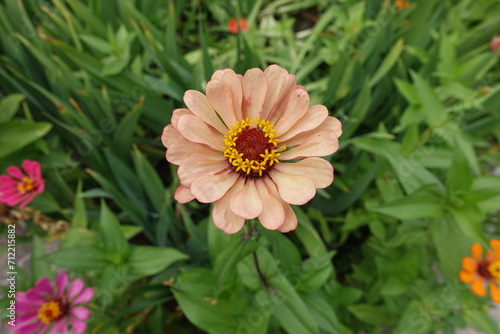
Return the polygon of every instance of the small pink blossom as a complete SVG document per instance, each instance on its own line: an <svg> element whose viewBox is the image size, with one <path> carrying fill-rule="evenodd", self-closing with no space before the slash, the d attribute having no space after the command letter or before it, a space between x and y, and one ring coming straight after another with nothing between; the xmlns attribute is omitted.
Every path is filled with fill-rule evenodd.
<svg viewBox="0 0 500 334"><path fill-rule="evenodd" d="M47 278L41 278L36 282L35 287L25 292L20 292L16 293L16 305L17 315L15 326L10 326L14 334L48 333L53 334L59 333L64 334L68 334L70 329L77 334L81 334L85 333L87 326L86 321L90 315L88 308L78 304L86 303L91 300L94 295L94 291L91 287L84 288L83 280L79 278L70 283L67 273L58 273L54 284Z"/></svg>
<svg viewBox="0 0 500 334"><path fill-rule="evenodd" d="M23 208L36 197L36 196L44 191L45 181L42 177L40 164L37 161L23 160L22 165L24 172L18 166L11 166L7 168L8 175L0 175L0 202L13 206L20 203L19 207Z"/></svg>
<svg viewBox="0 0 500 334"><path fill-rule="evenodd" d="M492 39L490 45L491 51L497 51L495 50L500 49L500 35L495 35Z"/></svg>

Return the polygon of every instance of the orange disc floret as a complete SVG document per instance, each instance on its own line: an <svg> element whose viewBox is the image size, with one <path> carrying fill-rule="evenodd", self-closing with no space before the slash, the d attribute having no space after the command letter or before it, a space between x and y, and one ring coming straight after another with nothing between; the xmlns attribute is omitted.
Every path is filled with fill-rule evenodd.
<svg viewBox="0 0 500 334"><path fill-rule="evenodd" d="M486 255L483 259L483 247L478 243L474 243L471 247L471 257L467 256L462 259L462 270L459 274L459 277L462 282L470 284L471 291L478 296L483 297L487 294L487 285L489 287L491 298L494 302L500 303L500 240L491 240L489 244L493 250L486 250Z"/></svg>

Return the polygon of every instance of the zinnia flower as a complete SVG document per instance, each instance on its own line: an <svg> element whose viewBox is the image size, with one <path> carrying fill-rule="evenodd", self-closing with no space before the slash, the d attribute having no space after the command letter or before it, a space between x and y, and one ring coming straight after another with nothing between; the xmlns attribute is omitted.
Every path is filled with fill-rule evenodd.
<svg viewBox="0 0 500 334"><path fill-rule="evenodd" d="M236 19L232 18L231 18L228 23L228 27L229 31L233 34L237 34L239 32L244 31L248 29L247 23L247 19L246 18L242 18L237 21Z"/></svg>
<svg viewBox="0 0 500 334"><path fill-rule="evenodd" d="M341 134L341 124L336 118L329 116L326 107L322 105L309 106L309 96L305 88L296 84L296 77L277 65L271 65L264 71L256 68L248 70L243 77L228 69L216 71L206 86L206 95L194 90L187 91L183 97L188 109L176 109L173 113L170 125L165 126L161 140L167 148L166 158L170 162L179 166L178 175L181 183L173 197L182 204L195 198L202 203L216 202L212 214L215 226L229 234L239 232L246 219L258 218L265 228L287 232L296 228L297 219L290 205L303 205L314 197L317 189L329 186L333 180L333 167L329 162L318 157L330 155L338 149L338 138Z"/></svg>
<svg viewBox="0 0 500 334"><path fill-rule="evenodd" d="M490 47L491 51L495 51L500 48L500 37L499 35L495 35L492 39L490 43Z"/></svg>
<svg viewBox="0 0 500 334"><path fill-rule="evenodd" d="M395 6L399 9L406 9L410 7L410 3L403 0L398 0L395 2Z"/></svg>
<svg viewBox="0 0 500 334"><path fill-rule="evenodd" d="M479 243L474 243L471 247L471 251L472 257L464 257L462 260L462 265L463 269L459 274L460 280L465 283L470 283L470 288L472 292L478 296L483 297L486 295L486 285L489 285L491 298L495 302L500 303L500 240L491 240L490 245L494 251L487 250L485 258L483 260L483 248Z"/></svg>
<svg viewBox="0 0 500 334"><path fill-rule="evenodd" d="M57 333L68 333L70 328L75 333L80 334L85 333L87 326L85 320L89 318L90 312L87 308L78 304L85 303L92 299L94 292L92 288L85 288L82 279L77 279L69 283L67 273L59 273L56 278L54 287L48 278L41 278L36 282L35 287L25 292L20 292L16 293L16 307L18 315L15 327L9 327L17 334L46 333L54 334Z"/></svg>
<svg viewBox="0 0 500 334"><path fill-rule="evenodd" d="M41 167L38 162L29 160L23 160L22 165L24 172L18 166L11 166L7 168L7 173L10 175L0 175L0 201L10 206L13 206L20 203L19 207L22 208L32 201L36 195L42 193L44 190L45 181L42 177L41 172Z"/></svg>

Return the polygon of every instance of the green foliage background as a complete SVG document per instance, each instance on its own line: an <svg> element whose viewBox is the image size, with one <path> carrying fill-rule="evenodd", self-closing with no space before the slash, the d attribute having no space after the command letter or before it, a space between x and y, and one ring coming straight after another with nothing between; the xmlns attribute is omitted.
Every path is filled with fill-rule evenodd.
<svg viewBox="0 0 500 334"><path fill-rule="evenodd" d="M469 245L499 237L500 177L492 173L500 163L500 80L499 51L490 51L490 40L500 32L500 0L410 1L410 8L398 10L392 1L330 0L277 1L125 0L4 0L0 5L0 171L25 159L41 161L47 190L31 205L46 215L72 223L57 252L44 255L41 238L47 234L32 224L18 242L33 241L32 276L19 271L19 287L27 289L40 277L52 277L56 266L83 278L96 289L89 326L90 333L298 333L431 333L441 329L447 334L468 324L486 333L500 333L499 326L488 315L488 298L477 298L458 279L462 257L469 255ZM168 164L159 138L174 109L183 106L182 97L187 89L203 90L214 70L229 67L242 74L251 67L265 68L273 62L288 69L311 94L311 104L323 104L344 124L340 150L329 158L335 168L335 182L304 207L294 207L300 226L288 235L262 229L256 222L257 236L245 231L229 237L212 225L209 206L195 202L179 206L171 196L179 183L174 166ZM226 28L230 17L247 17L249 30L233 35Z"/></svg>

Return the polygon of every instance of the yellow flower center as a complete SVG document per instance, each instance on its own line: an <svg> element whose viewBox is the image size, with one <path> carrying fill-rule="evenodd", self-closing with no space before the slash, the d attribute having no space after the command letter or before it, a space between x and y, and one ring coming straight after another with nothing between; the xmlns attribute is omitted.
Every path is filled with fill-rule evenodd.
<svg viewBox="0 0 500 334"><path fill-rule="evenodd" d="M63 314L60 303L57 301L53 300L43 304L38 311L38 317L43 324L48 324L56 320Z"/></svg>
<svg viewBox="0 0 500 334"><path fill-rule="evenodd" d="M281 154L280 152L286 149L284 145L276 150L279 141L276 137L276 132L273 126L267 120L257 118L253 120L246 119L236 123L228 132L224 137L224 156L228 158L228 162L233 166L236 171L243 175L251 177L263 176L263 172L268 172L270 167L274 164L281 162L277 159Z"/></svg>
<svg viewBox="0 0 500 334"><path fill-rule="evenodd" d="M495 278L500 278L500 263L498 260L497 262L493 262L490 264L489 264L488 268L487 268L490 274Z"/></svg>
<svg viewBox="0 0 500 334"><path fill-rule="evenodd" d="M20 193L25 193L30 191L34 189L34 182L32 179L28 177L24 177L21 181L21 182L17 184L17 187Z"/></svg>

